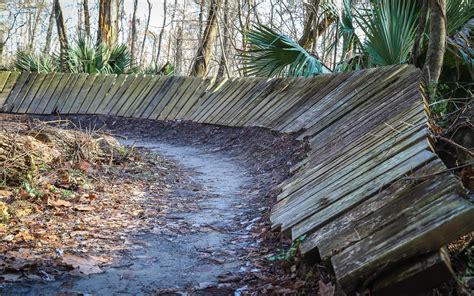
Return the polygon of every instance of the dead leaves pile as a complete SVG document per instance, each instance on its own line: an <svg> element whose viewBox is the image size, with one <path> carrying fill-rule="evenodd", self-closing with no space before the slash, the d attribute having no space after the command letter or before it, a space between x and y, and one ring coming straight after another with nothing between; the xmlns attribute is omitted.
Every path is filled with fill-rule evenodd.
<svg viewBox="0 0 474 296"><path fill-rule="evenodd" d="M163 197L170 189L157 177L151 188L147 178L151 170L156 174L168 174L167 169L168 163L156 156L152 159L142 160L138 154L129 155L131 161L124 163L120 166L87 162L83 160L78 162L71 161L56 165L38 175L33 181L23 181L20 186L4 187L0 191L0 281L15 281L23 279L53 279L61 273L67 272L73 275L84 275L101 272L103 266L113 263L121 251L129 247L129 236L141 229L150 228L151 221L160 212L160 206L149 207L151 197ZM136 178L129 178L130 171Z"/></svg>

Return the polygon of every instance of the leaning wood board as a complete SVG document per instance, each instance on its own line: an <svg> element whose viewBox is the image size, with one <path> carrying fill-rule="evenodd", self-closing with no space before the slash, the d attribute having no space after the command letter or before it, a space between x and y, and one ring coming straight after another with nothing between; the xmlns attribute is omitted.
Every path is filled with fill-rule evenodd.
<svg viewBox="0 0 474 296"><path fill-rule="evenodd" d="M184 120L229 126L258 126L285 133L297 133L298 139L307 141L311 148L305 159L292 167L293 176L276 186L281 192L271 214L274 227L295 238L308 235L301 245L301 252L307 256L319 254L324 261L331 263L342 286L350 293L362 285L370 285L368 279L375 281L377 276L395 270L401 260L414 260L418 254L433 254L451 240L473 230L473 206L461 197L464 193L459 184L431 150L424 112L428 110L421 86L420 72L411 66L401 65L307 78L230 78L216 82L209 78L203 78L123 74L119 75L55 74L0 72L0 106L3 112L34 114L100 114L160 120ZM416 264L416 274L423 268Z"/></svg>

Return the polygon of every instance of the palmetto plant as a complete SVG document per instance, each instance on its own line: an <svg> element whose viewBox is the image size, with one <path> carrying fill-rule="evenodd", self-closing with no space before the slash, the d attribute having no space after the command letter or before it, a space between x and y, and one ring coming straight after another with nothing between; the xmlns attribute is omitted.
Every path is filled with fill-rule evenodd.
<svg viewBox="0 0 474 296"><path fill-rule="evenodd" d="M317 57L309 53L295 41L285 35L278 33L268 27L259 24L254 26L246 35L247 40L250 48L241 54L244 65L243 70L245 75L268 76L286 76L290 77L301 76L310 77L322 73L322 66Z"/></svg>
<svg viewBox="0 0 474 296"><path fill-rule="evenodd" d="M54 72L58 69L58 64L54 57L31 54L19 51L16 58L15 64L15 68L21 71L33 72L44 73L49 73Z"/></svg>
<svg viewBox="0 0 474 296"><path fill-rule="evenodd" d="M117 74L124 73L130 66L131 62L131 58L126 46L124 45L116 45L109 48L101 44L96 45L89 39L80 37L68 51L68 67L71 72L88 73L113 73Z"/></svg>
<svg viewBox="0 0 474 296"><path fill-rule="evenodd" d="M418 21L418 12L416 8L416 1L406 0L381 0L374 2L372 9L354 9L357 15L356 20L365 35L365 39L364 48L369 57L369 62L377 66L383 66L403 63L407 62L414 44L416 36Z"/></svg>
<svg viewBox="0 0 474 296"><path fill-rule="evenodd" d="M129 71L131 63L130 53L125 45L117 45L110 47L106 47L101 44L96 45L90 40L80 36L68 50L67 55L67 66L66 71L74 73L87 73L91 74L100 73L109 73L120 74ZM16 59L15 66L18 70L23 71L46 73L56 72L59 68L59 55L47 56L49 55L38 55L29 53L19 52Z"/></svg>

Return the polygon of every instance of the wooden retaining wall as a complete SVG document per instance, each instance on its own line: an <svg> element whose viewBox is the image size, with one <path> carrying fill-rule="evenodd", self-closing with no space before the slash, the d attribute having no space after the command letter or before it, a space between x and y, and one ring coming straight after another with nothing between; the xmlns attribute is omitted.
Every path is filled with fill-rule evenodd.
<svg viewBox="0 0 474 296"><path fill-rule="evenodd" d="M40 74L34 73L0 72L0 104L2 112L26 114L98 114L164 120L184 120L229 126L259 126L282 132L301 132L300 139L307 138L312 148L307 158L293 168L294 175L280 185L281 192L270 217L275 229L279 229L295 238L306 235L301 247L303 254L331 262L339 282L345 290L350 291L403 264L409 264L421 255L430 254L460 236L474 230L474 206L463 198L464 190L453 175L444 173L447 169L433 152L429 139L419 71L409 66L393 66L382 68L308 78L231 78L214 86L209 79L186 77L135 75Z"/></svg>

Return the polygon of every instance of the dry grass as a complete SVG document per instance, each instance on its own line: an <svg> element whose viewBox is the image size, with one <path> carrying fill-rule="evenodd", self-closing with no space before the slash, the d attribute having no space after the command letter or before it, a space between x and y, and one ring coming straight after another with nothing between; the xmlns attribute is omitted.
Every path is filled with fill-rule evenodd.
<svg viewBox="0 0 474 296"><path fill-rule="evenodd" d="M78 162L85 161L91 163L110 163L119 161L124 155L125 151L114 138L95 131L82 131L65 129L72 124L66 121L43 122L36 120L26 122L0 121L0 177L3 185L17 185L23 180L31 178L37 170L53 163Z"/></svg>

